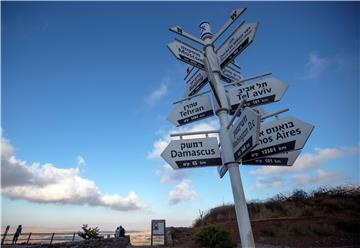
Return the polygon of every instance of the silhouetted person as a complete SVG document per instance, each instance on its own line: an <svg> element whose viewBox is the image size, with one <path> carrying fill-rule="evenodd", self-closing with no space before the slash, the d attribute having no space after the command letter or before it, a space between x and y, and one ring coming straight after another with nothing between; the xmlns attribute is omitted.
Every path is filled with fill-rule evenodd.
<svg viewBox="0 0 360 248"><path fill-rule="evenodd" d="M120 230L119 237L123 237L124 239L125 235L125 229L121 226L120 225Z"/></svg>
<svg viewBox="0 0 360 248"><path fill-rule="evenodd" d="M16 244L17 241L19 236L20 236L20 235L22 231L22 225L19 225L14 235L12 243L15 244Z"/></svg>
<svg viewBox="0 0 360 248"><path fill-rule="evenodd" d="M120 234L120 227L117 227L115 231L115 239L118 239Z"/></svg>

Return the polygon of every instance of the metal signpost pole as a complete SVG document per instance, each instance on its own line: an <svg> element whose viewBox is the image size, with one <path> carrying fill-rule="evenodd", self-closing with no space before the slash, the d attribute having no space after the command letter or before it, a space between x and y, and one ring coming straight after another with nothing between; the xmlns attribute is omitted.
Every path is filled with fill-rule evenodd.
<svg viewBox="0 0 360 248"><path fill-rule="evenodd" d="M220 83L220 75L221 71L218 58L214 50L212 42L212 35L208 21L200 24L202 38L205 44L204 46L205 56L205 62L206 68L213 93L215 99L214 103L218 105L216 113L218 115L220 123L220 132L219 137L223 155L223 164L228 167L229 171L235 207L238 226L239 229L242 247L255 247L249 216L240 174L239 167L234 158L233 147L231 140L231 129L226 129L229 124L228 116L230 108L223 84Z"/></svg>

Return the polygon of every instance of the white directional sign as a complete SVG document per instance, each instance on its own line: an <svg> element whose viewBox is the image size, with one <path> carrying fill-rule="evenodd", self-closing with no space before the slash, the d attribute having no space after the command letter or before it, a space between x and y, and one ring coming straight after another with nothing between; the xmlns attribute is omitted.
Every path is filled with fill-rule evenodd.
<svg viewBox="0 0 360 248"><path fill-rule="evenodd" d="M168 117L168 120L177 126L186 124L214 115L212 107L209 96L205 95L200 96L196 97L189 100L183 101L174 105L172 111Z"/></svg>
<svg viewBox="0 0 360 248"><path fill-rule="evenodd" d="M301 152L301 150L294 150L296 151L292 151L281 153L259 158L253 160L243 161L242 162L243 165L256 165L277 166L292 166Z"/></svg>
<svg viewBox="0 0 360 248"><path fill-rule="evenodd" d="M257 145L259 140L260 122L260 115L247 106L242 112L240 116L238 121L234 124L233 133L234 137L232 141L233 144L235 161L238 161L248 152L255 146Z"/></svg>
<svg viewBox="0 0 360 248"><path fill-rule="evenodd" d="M196 94L205 86L208 81L208 79L206 71L198 69L195 73L192 74L186 82L186 87L184 95L184 97L188 97L192 96ZM225 81L229 83L241 80L241 77L240 72L234 69L229 66L226 66L223 70L221 76L221 78Z"/></svg>
<svg viewBox="0 0 360 248"><path fill-rule="evenodd" d="M238 26L219 48L217 51L218 56L220 61L220 65L222 68L228 64L238 55L253 41L258 27L258 23L245 23Z"/></svg>
<svg viewBox="0 0 360 248"><path fill-rule="evenodd" d="M223 70L222 69L221 78L228 83L230 83L241 80L242 76L241 76L240 72L229 66L225 66Z"/></svg>
<svg viewBox="0 0 360 248"><path fill-rule="evenodd" d="M279 101L287 90L288 86L287 84L277 79L273 78L266 78L253 83L248 84L236 87L235 87L229 91L230 105L231 103L232 110L235 110L242 99L246 100L245 106L253 107L274 102Z"/></svg>
<svg viewBox="0 0 360 248"><path fill-rule="evenodd" d="M261 125L259 137L259 144L251 151L243 157L244 161L252 160L263 157L266 157L270 155L289 151L302 149L311 133L314 127L313 125L307 123L293 117L288 117L279 119L272 122Z"/></svg>
<svg viewBox="0 0 360 248"><path fill-rule="evenodd" d="M196 167L210 166L214 166L221 165L222 161L219 149L218 144L217 138L213 137L208 138L190 139L176 140L172 140L170 143L162 153L161 156L172 168L176 169Z"/></svg>
<svg viewBox="0 0 360 248"><path fill-rule="evenodd" d="M176 58L196 67L201 69L205 69L204 60L204 53L201 51L177 40L167 45L169 46L168 47L173 54L174 54Z"/></svg>
<svg viewBox="0 0 360 248"><path fill-rule="evenodd" d="M201 89L208 81L207 74L205 71L198 69L186 82L186 87L184 95L184 97L188 97L197 94Z"/></svg>

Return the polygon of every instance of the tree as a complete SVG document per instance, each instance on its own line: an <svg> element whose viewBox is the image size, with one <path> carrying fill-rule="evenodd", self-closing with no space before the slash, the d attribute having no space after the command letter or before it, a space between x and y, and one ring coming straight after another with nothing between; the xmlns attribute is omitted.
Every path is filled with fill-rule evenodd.
<svg viewBox="0 0 360 248"><path fill-rule="evenodd" d="M83 224L82 228L83 232L78 232L78 236L86 240L102 238L99 235L99 231L100 231L98 227L92 228L87 225L88 224Z"/></svg>

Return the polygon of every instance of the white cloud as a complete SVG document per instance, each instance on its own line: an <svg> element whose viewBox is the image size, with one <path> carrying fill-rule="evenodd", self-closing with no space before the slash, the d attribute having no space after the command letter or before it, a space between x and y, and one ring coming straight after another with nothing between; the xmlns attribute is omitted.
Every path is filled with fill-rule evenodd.
<svg viewBox="0 0 360 248"><path fill-rule="evenodd" d="M135 192L129 192L127 196L123 197L118 195L107 195L102 193L97 187L94 181L81 177L79 168L59 168L49 163L41 165L37 163L29 164L25 161L17 160L14 154L13 149L8 140L1 138L1 193L6 196L12 199L24 199L32 202L43 203L52 203L67 204L99 206L109 207L115 210L126 211L142 209L147 208L141 202Z"/></svg>
<svg viewBox="0 0 360 248"><path fill-rule="evenodd" d="M168 90L168 88L166 84L165 83L161 83L159 87L152 92L150 94L145 100L147 104L151 105L149 106L154 106L159 100L167 94Z"/></svg>
<svg viewBox="0 0 360 248"><path fill-rule="evenodd" d="M154 142L152 151L147 154L147 158L150 159L155 159L160 158L160 156L162 152L167 146L170 142L171 141L170 134L173 133L193 132L214 130L218 129L218 122L216 121L206 121L208 122L197 123L191 126L181 127L176 129L172 129L168 132L164 132L163 136L161 138ZM204 137L204 135L194 135L192 136L188 136L184 137L184 139L195 138ZM209 136L215 137L218 135L214 134L210 134Z"/></svg>
<svg viewBox="0 0 360 248"><path fill-rule="evenodd" d="M342 176L341 173L337 172L327 172L323 170L319 169L317 171L315 176L311 176L302 174L300 174L293 176L293 180L298 183L305 184L316 184L325 183L334 182L338 180L343 177Z"/></svg>
<svg viewBox="0 0 360 248"><path fill-rule="evenodd" d="M278 188L282 186L283 184L283 180L279 177L274 177L268 178L262 177L258 177L256 180L255 184L257 188Z"/></svg>
<svg viewBox="0 0 360 248"><path fill-rule="evenodd" d="M327 161L338 158L352 156L356 155L360 153L359 147L349 147L345 148L315 148L316 154L307 153L300 155L292 167L282 167L278 166L264 167L251 171L250 173L260 175L273 174L289 172L303 172L319 166Z"/></svg>
<svg viewBox="0 0 360 248"><path fill-rule="evenodd" d="M170 205L175 205L183 201L195 200L197 196L197 193L194 191L189 189L189 186L191 182L190 180L184 180L177 185L176 185L174 189L169 192L169 201Z"/></svg>
<svg viewBox="0 0 360 248"><path fill-rule="evenodd" d="M329 66L330 62L327 58L323 58L318 55L319 54L315 52L311 52L308 56L308 60L306 64L305 65L305 78L308 79L317 79L321 73L325 71L325 69Z"/></svg>
<svg viewBox="0 0 360 248"><path fill-rule="evenodd" d="M174 170L170 165L166 164L163 165L163 166L156 171L156 174L161 177L161 183L174 183L172 182L183 180L186 175L186 171L182 170Z"/></svg>
<svg viewBox="0 0 360 248"><path fill-rule="evenodd" d="M81 156L79 154L76 159L77 159L77 164L80 166L87 164L86 163L85 159Z"/></svg>

